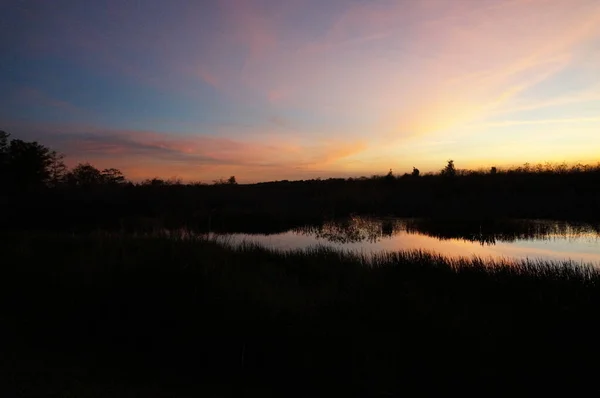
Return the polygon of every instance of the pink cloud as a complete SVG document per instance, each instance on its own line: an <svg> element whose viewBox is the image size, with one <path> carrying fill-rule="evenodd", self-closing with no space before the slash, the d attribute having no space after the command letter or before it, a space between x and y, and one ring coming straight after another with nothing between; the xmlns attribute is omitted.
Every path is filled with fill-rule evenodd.
<svg viewBox="0 0 600 398"><path fill-rule="evenodd" d="M269 102L275 104L279 104L283 103L289 98L290 94L289 90L283 89L273 89L268 91L267 96Z"/></svg>
<svg viewBox="0 0 600 398"><path fill-rule="evenodd" d="M412 15L407 11L415 6L420 8L419 3L412 3L410 8L400 2L392 3L382 3L370 2L368 3L353 4L337 17L325 36L318 40L307 43L300 51L307 54L320 53L347 46L360 45L373 41L383 39L390 36L395 28L399 25L408 24Z"/></svg>
<svg viewBox="0 0 600 398"><path fill-rule="evenodd" d="M259 57L263 55L268 51L273 50L276 46L278 41L275 27L273 25L273 20L268 17L265 12L260 12L252 2L243 0L220 0L220 5L228 22L233 29L234 40L238 41L247 47L251 58Z"/></svg>
<svg viewBox="0 0 600 398"><path fill-rule="evenodd" d="M511 103L523 93L553 78L560 72L574 65L581 56L589 57L590 51L582 51L589 40L597 37L600 25L600 8L593 1L581 1L576 8L562 1L536 1L481 2L477 3L437 1L422 2L364 3L351 7L335 19L330 29L318 39L290 49L280 48L246 64L245 79L254 91L262 91L268 102L296 107L309 107L314 114L348 113L372 115L380 122L370 127L380 136L387 134L397 137L427 134L487 117L496 110ZM272 34L283 42L289 38L284 31Z"/></svg>
<svg viewBox="0 0 600 398"><path fill-rule="evenodd" d="M216 88L219 84L219 80L218 76L213 73L207 69L208 68L202 66L198 66L196 72L199 77L206 83Z"/></svg>
<svg viewBox="0 0 600 398"><path fill-rule="evenodd" d="M560 120L588 120L586 114L560 115L537 115L538 120L521 119L510 112L535 109L578 102L582 109L599 97L588 88L556 89L580 78L582 70L588 74L583 83L597 83L600 58L596 43L600 35L600 3L594 0L563 1L559 0L457 1L444 0L351 2L343 9L333 7L315 30L298 29L286 23L298 15L305 18L315 10L301 2L273 2L267 9L261 1L220 0L219 31L204 39L196 21L203 7L189 6L179 22L155 40L145 40L146 31L137 32L123 44L103 39L103 32L83 29L80 21L66 20L65 34L41 40L41 44L57 47L76 51L84 62L98 64L161 87L167 87L181 93L193 92L201 81L217 89L241 115L264 112L247 120L233 114L231 124L251 125L249 129L217 126L208 133L219 136L178 136L148 132L82 130L95 135L71 144L75 156L94 156L102 162L117 161L117 153L142 161L153 158L173 172L203 175L249 170L264 176L319 170L335 171L359 162L385 170L401 157L409 167L422 161L408 149L413 143L472 137L484 139L489 130L469 128L475 126L507 126L514 132L540 124L540 131L550 123L566 124ZM69 104L27 92L23 100L68 110ZM124 49L152 55L155 64L141 66L123 56ZM447 159L446 151L461 150L440 145L444 148L419 154ZM535 93L537 88L547 88L549 92L561 91L553 99ZM114 17L125 23L130 16L119 14L119 6ZM36 13L37 22L44 23L43 13ZM315 138L329 137L329 141L316 143Z"/></svg>

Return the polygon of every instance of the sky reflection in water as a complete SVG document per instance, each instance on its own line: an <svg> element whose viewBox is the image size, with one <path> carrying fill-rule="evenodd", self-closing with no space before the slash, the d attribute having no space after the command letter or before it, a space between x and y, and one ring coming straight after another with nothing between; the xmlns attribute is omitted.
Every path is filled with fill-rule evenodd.
<svg viewBox="0 0 600 398"><path fill-rule="evenodd" d="M267 247L286 250L293 249L302 249L318 245L367 253L373 253L384 251L413 250L417 249L431 251L453 257L513 258L520 259L572 260L579 263L593 263L600 266L600 225L565 223L567 222L512 220L485 225L465 223L461 225L435 223L427 220L405 219L382 219L354 217L343 221L326 223L322 226L308 226L282 233L266 235L250 234L227 234L228 238L234 243L245 241L258 243Z"/></svg>

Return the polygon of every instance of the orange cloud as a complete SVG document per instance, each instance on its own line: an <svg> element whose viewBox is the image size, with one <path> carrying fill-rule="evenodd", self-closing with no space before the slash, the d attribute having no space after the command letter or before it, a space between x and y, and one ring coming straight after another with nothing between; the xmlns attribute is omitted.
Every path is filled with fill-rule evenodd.
<svg viewBox="0 0 600 398"><path fill-rule="evenodd" d="M230 175L236 175L241 182L254 182L269 179L312 178L318 175L328 175L335 171L337 161L358 153L366 147L364 143L343 142L331 140L317 144L303 145L291 143L276 139L268 141L252 141L200 135L191 135L185 136L149 131L119 130L106 130L73 126L64 128L50 128L46 127L44 141L50 141L52 146L65 153L70 166L83 162L90 162L99 168L118 167L129 177L136 180L158 176L162 178L178 177L187 180L210 180ZM91 131L85 134L80 131Z"/></svg>
<svg viewBox="0 0 600 398"><path fill-rule="evenodd" d="M313 153L312 158L312 164L320 167L334 164L341 160L360 153L367 149L366 143L362 142L328 142L330 143L325 143L311 151Z"/></svg>

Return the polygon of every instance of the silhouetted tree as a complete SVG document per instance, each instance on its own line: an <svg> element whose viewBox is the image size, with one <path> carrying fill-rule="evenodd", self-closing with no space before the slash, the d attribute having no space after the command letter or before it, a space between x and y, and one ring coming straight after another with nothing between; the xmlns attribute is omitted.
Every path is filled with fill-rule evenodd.
<svg viewBox="0 0 600 398"><path fill-rule="evenodd" d="M8 150L8 149L10 134L4 131L0 130L0 152L4 152Z"/></svg>
<svg viewBox="0 0 600 398"><path fill-rule="evenodd" d="M492 167L490 171L490 174L494 175L497 174L497 169L496 167Z"/></svg>
<svg viewBox="0 0 600 398"><path fill-rule="evenodd" d="M392 169L391 168L387 174L386 173L385 180L387 181L391 181L395 179L395 177L394 177Z"/></svg>
<svg viewBox="0 0 600 398"><path fill-rule="evenodd" d="M231 176L226 180L222 178L216 179L218 180L213 180L213 184L216 185L236 185L237 183L235 176Z"/></svg>
<svg viewBox="0 0 600 398"><path fill-rule="evenodd" d="M178 186L185 185L182 179L177 177L171 177L166 181L168 186L169 185L174 186Z"/></svg>
<svg viewBox="0 0 600 398"><path fill-rule="evenodd" d="M121 184L125 182L125 178L122 172L119 170L115 168L111 168L109 169L105 169L101 172L102 182L106 184L114 185Z"/></svg>
<svg viewBox="0 0 600 398"><path fill-rule="evenodd" d="M8 146L8 158L7 171L9 175L10 182L13 187L20 189L30 188L43 186L48 180L50 176L49 168L51 161L50 150L46 147L36 142L27 142L20 140L12 140Z"/></svg>
<svg viewBox="0 0 600 398"><path fill-rule="evenodd" d="M452 177L456 176L457 173L456 170L453 160L448 160L448 162L445 168L441 171L441 175L448 177Z"/></svg>
<svg viewBox="0 0 600 398"><path fill-rule="evenodd" d="M5 182L7 177L8 170L9 150L9 139L10 135L4 131L0 131L0 182Z"/></svg>
<svg viewBox="0 0 600 398"><path fill-rule="evenodd" d="M70 185L86 187L100 185L103 181L102 173L97 169L88 163L80 163L68 174L67 179Z"/></svg>
<svg viewBox="0 0 600 398"><path fill-rule="evenodd" d="M412 176L414 177L418 177L420 176L420 172L418 168L413 167Z"/></svg>
<svg viewBox="0 0 600 398"><path fill-rule="evenodd" d="M65 182L67 174L67 167L64 162L64 155L55 151L51 151L49 154L49 167L48 165L49 173L49 180L48 182L51 187L56 187Z"/></svg>
<svg viewBox="0 0 600 398"><path fill-rule="evenodd" d="M168 185L166 181L157 177L153 178L142 181L141 185L146 186L163 186Z"/></svg>

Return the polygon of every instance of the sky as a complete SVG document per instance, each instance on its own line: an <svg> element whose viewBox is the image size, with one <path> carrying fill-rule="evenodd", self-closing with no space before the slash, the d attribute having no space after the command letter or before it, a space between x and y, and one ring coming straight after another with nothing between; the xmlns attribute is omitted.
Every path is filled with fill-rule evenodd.
<svg viewBox="0 0 600 398"><path fill-rule="evenodd" d="M233 175L240 182L359 176L386 173L391 168L398 175L417 167L423 172L438 171L452 158L458 168L506 167L526 163L595 163L600 161L600 0L169 0L0 0L0 128L19 138L37 141L66 154L69 166L88 161L99 168L117 167L132 181L156 177L208 182Z"/></svg>

